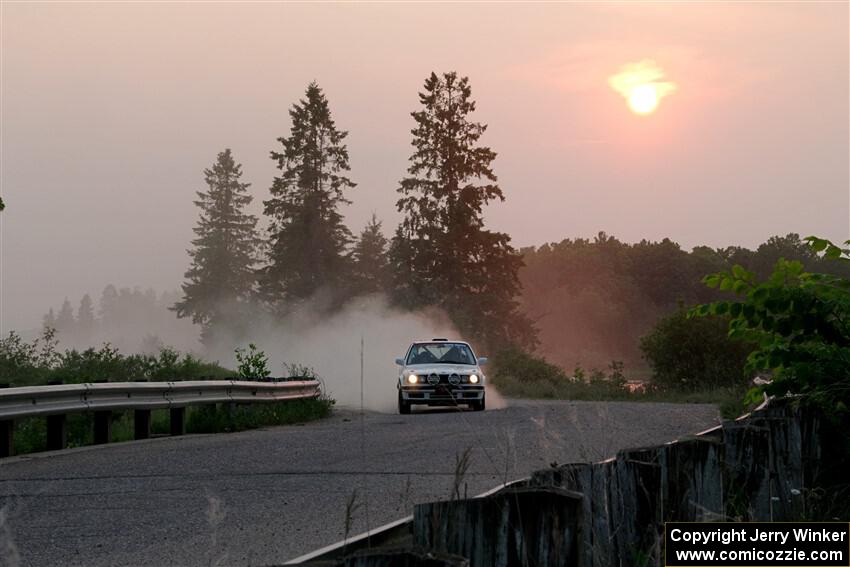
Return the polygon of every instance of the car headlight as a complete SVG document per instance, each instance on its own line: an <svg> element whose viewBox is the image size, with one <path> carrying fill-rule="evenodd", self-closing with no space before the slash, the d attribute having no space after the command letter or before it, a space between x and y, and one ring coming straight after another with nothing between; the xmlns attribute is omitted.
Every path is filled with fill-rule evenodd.
<svg viewBox="0 0 850 567"><path fill-rule="evenodd" d="M418 381L418 377L414 374L410 374L407 378L408 383L411 384L416 384Z"/></svg>
<svg viewBox="0 0 850 567"><path fill-rule="evenodd" d="M469 382L473 384L477 384L479 382L479 378L477 374L470 374L469 378Z"/></svg>

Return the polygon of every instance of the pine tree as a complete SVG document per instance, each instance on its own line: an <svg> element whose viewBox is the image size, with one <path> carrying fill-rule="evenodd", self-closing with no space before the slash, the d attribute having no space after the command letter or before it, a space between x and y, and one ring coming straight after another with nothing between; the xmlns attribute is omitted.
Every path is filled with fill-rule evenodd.
<svg viewBox="0 0 850 567"><path fill-rule="evenodd" d="M76 323L70 301L66 297L56 318L56 323L55 327L58 334L63 335L63 337L67 342L75 330Z"/></svg>
<svg viewBox="0 0 850 567"><path fill-rule="evenodd" d="M265 202L265 214L270 217L268 263L261 273L261 285L264 297L271 304L279 308L309 297L321 289L335 294L339 289L347 270L345 250L351 241L351 233L343 223L339 207L351 202L344 197L345 191L356 186L345 174L350 170L348 152L344 140L348 133L337 129L331 115L326 97L314 81L307 88L305 98L294 104L290 112L292 123L290 136L278 138L283 150L270 152L282 174L275 179L270 191L273 198Z"/></svg>
<svg viewBox="0 0 850 567"><path fill-rule="evenodd" d="M203 326L202 339L207 345L213 342L216 331L225 326L239 334L250 313L250 301L254 291L256 252L259 241L256 234L257 218L244 210L253 200L247 190L250 184L241 182L241 165L235 162L229 148L217 155L216 163L204 172L207 190L199 193L195 204L200 210L200 216L194 231L197 237L192 241L193 249L188 252L192 260L189 270L185 273L186 281L182 286L183 298L172 307L179 317L191 317L193 322Z"/></svg>
<svg viewBox="0 0 850 567"><path fill-rule="evenodd" d="M43 329L47 330L48 329L56 329L56 317L53 308L50 308L48 312L43 319Z"/></svg>
<svg viewBox="0 0 850 567"><path fill-rule="evenodd" d="M77 337L84 344L88 344L91 340L92 336L94 332L95 322L93 303L89 294L85 294L82 298L78 309L77 320Z"/></svg>
<svg viewBox="0 0 850 567"><path fill-rule="evenodd" d="M412 130L414 151L410 159L409 176L403 179L398 190L403 196L396 205L405 216L394 237L391 249L397 301L410 308L434 305L444 308L464 335L492 348L511 343L527 347L536 344L535 332L529 320L519 313L516 298L520 292L518 273L523 264L520 254L511 246L508 234L485 230L482 209L492 200L505 200L491 165L496 156L494 151L478 143L487 126L469 119L475 108L468 79L451 72L438 77L434 72L425 81L425 91L419 95L422 109L412 113L417 126Z"/></svg>
<svg viewBox="0 0 850 567"><path fill-rule="evenodd" d="M118 296L117 290L113 284L108 284L102 292L99 304L99 312L101 323L104 333L108 336L117 326L119 317L117 312Z"/></svg>
<svg viewBox="0 0 850 567"><path fill-rule="evenodd" d="M355 288L354 295L361 295L386 291L390 283L390 275L387 254L387 248L388 242L382 231L382 224L373 212L372 217L360 234L353 249L351 254L353 262L353 280Z"/></svg>

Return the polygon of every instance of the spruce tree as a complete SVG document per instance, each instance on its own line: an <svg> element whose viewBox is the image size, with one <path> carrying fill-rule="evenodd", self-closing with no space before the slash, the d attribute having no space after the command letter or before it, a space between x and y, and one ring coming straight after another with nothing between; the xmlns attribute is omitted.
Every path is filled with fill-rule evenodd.
<svg viewBox="0 0 850 567"><path fill-rule="evenodd" d="M382 224L373 213L370 220L360 234L351 253L353 264L353 280L355 287L355 295L362 295L387 291L390 281L390 275L387 254L388 242L382 231Z"/></svg>
<svg viewBox="0 0 850 567"><path fill-rule="evenodd" d="M58 334L62 335L66 341L70 339L75 330L76 323L70 301L66 297L56 318L56 329Z"/></svg>
<svg viewBox="0 0 850 567"><path fill-rule="evenodd" d="M414 151L410 159L409 176L403 179L397 191L403 195L396 204L404 218L394 237L391 250L397 301L410 308L434 305L444 308L458 328L466 337L493 348L512 343L527 347L536 345L535 331L529 320L519 313L516 298L521 290L518 273L523 264L520 254L512 247L508 234L485 230L482 210L490 201L505 199L491 165L497 154L488 147L478 144L487 126L470 119L475 108L468 79L453 72L437 76L434 72L426 79L423 92L419 95L422 108L412 114L417 126L412 130Z"/></svg>
<svg viewBox="0 0 850 567"><path fill-rule="evenodd" d="M259 242L256 232L257 217L244 212L253 199L247 190L250 184L241 182L242 166L235 161L229 148L218 154L215 164L204 172L207 190L197 193L199 199L194 202L201 212L195 230L196 238L192 241L193 249L188 251L192 261L189 269L185 274L186 282L182 284L183 298L172 307L179 317L191 317L192 321L203 326L202 339L205 344L213 343L216 331L226 327L239 336L250 315L250 302L254 292L256 253Z"/></svg>
<svg viewBox="0 0 850 567"><path fill-rule="evenodd" d="M56 330L56 317L53 308L50 308L47 314L43 318L43 330L51 329Z"/></svg>
<svg viewBox="0 0 850 567"><path fill-rule="evenodd" d="M103 331L108 335L116 328L119 317L117 306L118 306L118 292L113 284L108 284L102 292L99 304L99 313Z"/></svg>
<svg viewBox="0 0 850 567"><path fill-rule="evenodd" d="M338 130L332 118L327 99L315 81L307 87L305 98L294 104L290 111L291 123L290 136L278 138L282 150L270 152L281 172L270 189L272 199L265 201L265 213L270 219L268 254L268 264L262 271L260 279L264 298L275 307L281 310L313 295L316 291L324 290L334 294L338 292L348 267L345 251L351 240L351 233L343 223L339 207L351 202L345 198L345 191L356 186L346 175L350 168L347 148L344 142L347 132Z"/></svg>
<svg viewBox="0 0 850 567"><path fill-rule="evenodd" d="M85 346L90 342L94 332L95 322L93 303L89 294L85 294L82 298L78 309L77 320L77 337Z"/></svg>

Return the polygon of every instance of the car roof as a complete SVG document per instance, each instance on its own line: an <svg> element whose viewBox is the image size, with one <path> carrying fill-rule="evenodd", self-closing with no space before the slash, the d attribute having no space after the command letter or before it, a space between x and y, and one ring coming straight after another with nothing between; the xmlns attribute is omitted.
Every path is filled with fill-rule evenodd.
<svg viewBox="0 0 850 567"><path fill-rule="evenodd" d="M429 340L417 340L411 343L415 345L424 344L442 344L446 343L451 344L462 344L470 346L468 342L459 340L439 339L436 340L433 339Z"/></svg>

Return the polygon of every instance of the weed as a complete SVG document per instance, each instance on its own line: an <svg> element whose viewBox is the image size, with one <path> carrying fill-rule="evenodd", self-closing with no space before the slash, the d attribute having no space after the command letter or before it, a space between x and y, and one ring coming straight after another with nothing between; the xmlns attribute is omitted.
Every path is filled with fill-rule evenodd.
<svg viewBox="0 0 850 567"><path fill-rule="evenodd" d="M471 447L467 447L461 454L456 455L455 470L454 469L452 492L452 499L457 500L461 499L461 493L460 489L464 482L470 466Z"/></svg>
<svg viewBox="0 0 850 567"><path fill-rule="evenodd" d="M353 525L354 515L361 505L358 499L358 494L357 489L354 489L351 495L346 502L344 532L344 546L346 545Z"/></svg>

